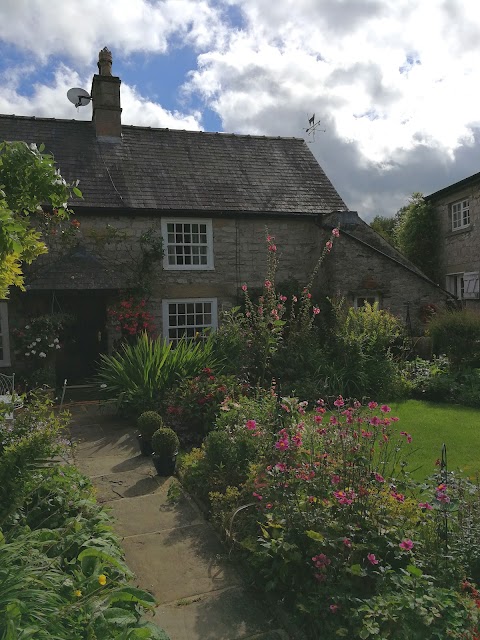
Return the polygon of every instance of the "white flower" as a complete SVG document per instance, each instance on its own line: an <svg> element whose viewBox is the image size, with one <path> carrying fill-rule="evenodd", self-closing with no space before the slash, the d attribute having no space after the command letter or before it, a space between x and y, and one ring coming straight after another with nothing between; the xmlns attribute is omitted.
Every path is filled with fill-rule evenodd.
<svg viewBox="0 0 480 640"><path fill-rule="evenodd" d="M39 336L37 339L36 337L36 342L40 342L41 340L41 339Z"/></svg>
<svg viewBox="0 0 480 640"><path fill-rule="evenodd" d="M44 358L46 358L46 353L42 351L42 352L39 353L39 357Z"/></svg>
<svg viewBox="0 0 480 640"><path fill-rule="evenodd" d="M58 349L62 348L61 347L60 344L56 344L55 348Z"/></svg>
<svg viewBox="0 0 480 640"><path fill-rule="evenodd" d="M53 341L55 344L59 343L59 339L57 338L56 337Z"/></svg>
<svg viewBox="0 0 480 640"><path fill-rule="evenodd" d="M26 325L25 328L26 329L30 329L30 325Z"/></svg>
<svg viewBox="0 0 480 640"><path fill-rule="evenodd" d="M36 355L34 354L36 354L36 350L32 350L31 353L32 354Z"/></svg>
<svg viewBox="0 0 480 640"><path fill-rule="evenodd" d="M31 353L27 352L23 355L28 356L30 356L30 354Z"/></svg>
<svg viewBox="0 0 480 640"><path fill-rule="evenodd" d="M104 383L100 385L100 389L101 387L102 389L107 387L107 384Z"/></svg>
<svg viewBox="0 0 480 640"><path fill-rule="evenodd" d="M50 348L54 348L55 344L54 346L54 343L52 343L47 346Z"/></svg>

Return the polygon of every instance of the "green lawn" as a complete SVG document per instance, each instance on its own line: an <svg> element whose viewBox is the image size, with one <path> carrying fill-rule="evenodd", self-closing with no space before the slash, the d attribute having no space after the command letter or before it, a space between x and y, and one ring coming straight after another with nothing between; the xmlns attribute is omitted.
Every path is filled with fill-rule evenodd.
<svg viewBox="0 0 480 640"><path fill-rule="evenodd" d="M397 415L401 420L396 424L400 431L406 431L412 435L412 455L409 459L409 467L413 469L420 467L413 474L416 479L422 480L433 472L435 461L441 457L441 449L444 442L447 446L448 464L448 470L461 470L470 477L480 476L480 409L471 408L454 405L442 404L413 400L409 400L404 402L392 403L392 415Z"/></svg>

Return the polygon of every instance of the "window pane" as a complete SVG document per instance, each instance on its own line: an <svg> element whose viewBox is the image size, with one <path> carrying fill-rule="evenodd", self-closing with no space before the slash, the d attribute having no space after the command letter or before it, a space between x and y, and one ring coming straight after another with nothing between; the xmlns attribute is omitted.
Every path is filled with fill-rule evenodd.
<svg viewBox="0 0 480 640"><path fill-rule="evenodd" d="M187 313L190 314L194 313L194 303L187 303Z"/></svg>

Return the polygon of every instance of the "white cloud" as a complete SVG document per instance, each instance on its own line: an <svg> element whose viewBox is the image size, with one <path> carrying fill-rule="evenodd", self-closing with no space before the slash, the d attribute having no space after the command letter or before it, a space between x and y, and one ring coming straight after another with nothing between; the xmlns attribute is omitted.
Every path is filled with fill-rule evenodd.
<svg viewBox="0 0 480 640"><path fill-rule="evenodd" d="M119 54L128 55L133 52L146 52L165 53L168 48L168 38L174 34L182 38L183 42L198 47L210 46L221 41L224 36L224 28L219 11L206 0L81 0L5 0L0 3L0 39L33 53L44 61L51 55L61 55L84 65L96 60L97 51L106 45L117 48Z"/></svg>
<svg viewBox="0 0 480 640"><path fill-rule="evenodd" d="M23 70L8 70L9 85L4 87L0 94L0 113L22 115L34 115L40 117L48 117L85 120L91 120L91 106L89 105L76 109L67 99L66 94L71 87L86 87L89 91L92 77L82 77L76 72L64 65L60 65L55 72L53 81L50 85L38 83L34 84L32 96L26 96L18 91L18 83ZM122 105L122 123L167 128L201 130L201 114L197 112L186 114L165 109L161 105L142 96L136 88L122 83L121 101Z"/></svg>

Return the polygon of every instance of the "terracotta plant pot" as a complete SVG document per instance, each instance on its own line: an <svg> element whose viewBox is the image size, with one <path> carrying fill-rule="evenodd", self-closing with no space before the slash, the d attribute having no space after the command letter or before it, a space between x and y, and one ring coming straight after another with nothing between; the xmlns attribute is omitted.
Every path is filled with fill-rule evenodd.
<svg viewBox="0 0 480 640"><path fill-rule="evenodd" d="M153 452L151 441L147 439L143 436L141 434L137 434L137 439L139 443L141 455L146 456L151 456Z"/></svg>
<svg viewBox="0 0 480 640"><path fill-rule="evenodd" d="M154 453L152 456L153 463L157 472L158 476L170 476L174 473L176 465L176 461L177 453L172 456L159 456Z"/></svg>

